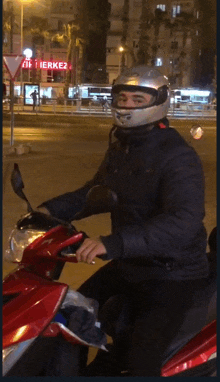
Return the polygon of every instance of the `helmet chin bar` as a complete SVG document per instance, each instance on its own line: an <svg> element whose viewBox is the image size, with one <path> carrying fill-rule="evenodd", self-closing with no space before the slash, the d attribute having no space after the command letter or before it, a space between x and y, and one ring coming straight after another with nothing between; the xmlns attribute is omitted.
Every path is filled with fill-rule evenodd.
<svg viewBox="0 0 220 382"><path fill-rule="evenodd" d="M114 120L114 124L119 127L126 128L138 127L147 124L151 124L164 118L167 114L169 106L169 101L167 100L164 104L159 107L155 105L155 106L145 108L129 109L124 109L112 108L112 115Z"/></svg>
<svg viewBox="0 0 220 382"><path fill-rule="evenodd" d="M131 120L132 120L132 112L127 110L128 111L123 110L117 111L116 109L115 115L115 119L119 122L119 126L125 127L129 127L126 125L129 125ZM116 124L118 125L117 122Z"/></svg>

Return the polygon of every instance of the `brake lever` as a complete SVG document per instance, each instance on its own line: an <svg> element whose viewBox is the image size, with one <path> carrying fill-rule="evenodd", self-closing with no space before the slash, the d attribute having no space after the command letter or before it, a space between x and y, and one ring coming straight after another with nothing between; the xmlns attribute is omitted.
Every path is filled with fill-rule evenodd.
<svg viewBox="0 0 220 382"><path fill-rule="evenodd" d="M64 257L71 258L75 258L76 256L76 254L74 253L62 253L60 254ZM94 259L90 264L94 265L95 263Z"/></svg>

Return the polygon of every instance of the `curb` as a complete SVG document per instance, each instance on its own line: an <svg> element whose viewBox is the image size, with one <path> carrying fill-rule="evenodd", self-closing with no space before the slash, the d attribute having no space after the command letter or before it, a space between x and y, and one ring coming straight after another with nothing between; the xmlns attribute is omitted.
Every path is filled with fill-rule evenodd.
<svg viewBox="0 0 220 382"><path fill-rule="evenodd" d="M4 150L4 155L8 156L9 155L20 155L27 154L31 152L31 146L26 144L21 144L17 145L11 146L10 147Z"/></svg>

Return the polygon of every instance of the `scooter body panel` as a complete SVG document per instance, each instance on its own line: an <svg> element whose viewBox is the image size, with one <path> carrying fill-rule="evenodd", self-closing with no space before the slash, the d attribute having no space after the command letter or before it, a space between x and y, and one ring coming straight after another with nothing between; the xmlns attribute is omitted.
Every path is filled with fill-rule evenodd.
<svg viewBox="0 0 220 382"><path fill-rule="evenodd" d="M38 376L54 375L54 370L59 363L58 376L78 375L79 363L78 355L72 356L72 350L78 348L71 346L79 343L88 346L94 345L81 339L67 327L58 321L55 317L68 291L68 285L53 281L57 280L65 262L77 262L75 252L86 236L83 232L77 232L72 225L53 218L39 212L33 211L22 190L24 186L17 163L11 177L13 189L18 196L27 201L29 214L19 221L17 227L19 229L35 229L43 233L24 249L22 259L19 267L5 278L3 282L3 346L5 357L3 364L5 368L5 375L9 370L12 376L33 376L33 373ZM216 346L216 320L206 326L174 355L167 361L162 370L162 377L179 376L188 371L191 376L199 376L195 373L201 366L206 368L207 364L213 363L215 368ZM88 199L89 213L100 213L100 204L104 204L102 212L109 211L115 204L115 199L109 190L104 189L104 194L100 190L90 195ZM66 369L67 357L69 357L69 364L72 374L68 374ZM86 208L77 219L88 216ZM95 328L97 322L92 319L88 324ZM24 344L23 354L17 354L21 349ZM60 351L64 344L64 350L62 358ZM101 195L100 201L97 207L97 197ZM99 345L101 349L106 350L104 345ZM90 210L92 203L94 203L94 209ZM43 369L49 365L49 371ZM108 199L106 205L104 196ZM61 339L61 346L57 347ZM39 350L37 355L37 344ZM47 349L45 355L45 345Z"/></svg>
<svg viewBox="0 0 220 382"><path fill-rule="evenodd" d="M56 313L68 289L66 284L56 282L48 280L28 271L26 268L18 268L15 272L8 275L3 282L3 300L5 297L8 301L3 307L3 349L19 342L25 341L38 336L47 326L51 321Z"/></svg>
<svg viewBox="0 0 220 382"><path fill-rule="evenodd" d="M42 257L47 258L50 262L50 259L57 262L57 255L62 249L79 241L83 238L83 234L75 232L72 234L70 234L68 228L61 226L57 226L47 232L42 236L37 239L26 248L25 248L22 259L22 263L26 264L37 264ZM75 258L73 262L78 262ZM64 260L67 261L67 259Z"/></svg>
<svg viewBox="0 0 220 382"><path fill-rule="evenodd" d="M162 376L165 377L174 376L178 374L194 368L202 364L207 362L216 352L216 320L214 320L206 326L175 355L164 366L162 370Z"/></svg>

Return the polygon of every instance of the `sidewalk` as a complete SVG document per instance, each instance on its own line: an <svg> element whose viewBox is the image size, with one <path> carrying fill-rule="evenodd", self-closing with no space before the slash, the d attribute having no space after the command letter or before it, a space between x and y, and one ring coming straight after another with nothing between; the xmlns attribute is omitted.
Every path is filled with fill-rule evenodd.
<svg viewBox="0 0 220 382"><path fill-rule="evenodd" d="M70 114L68 115L77 114L92 114L111 115L111 110L109 109L105 109L105 110L99 105L83 106L79 107L73 104L71 105L59 105L53 104L36 106L36 111L33 111L32 105L28 105L14 104L14 113L18 113L21 114L25 113L32 114L44 113L49 114ZM8 104L3 108L3 112L8 113L10 113L10 109Z"/></svg>
<svg viewBox="0 0 220 382"><path fill-rule="evenodd" d="M99 105L77 106L73 104L71 105L55 105L57 104L41 105L36 107L36 111L33 111L31 105L25 106L27 105L14 104L14 114L33 114L63 115L97 115L102 116L111 117L111 109L103 109L103 107ZM169 117L182 118L216 118L217 113L215 109L207 110L202 108L188 109L184 106L181 108L170 108L168 114ZM8 105L3 106L3 113L10 114L10 110Z"/></svg>

